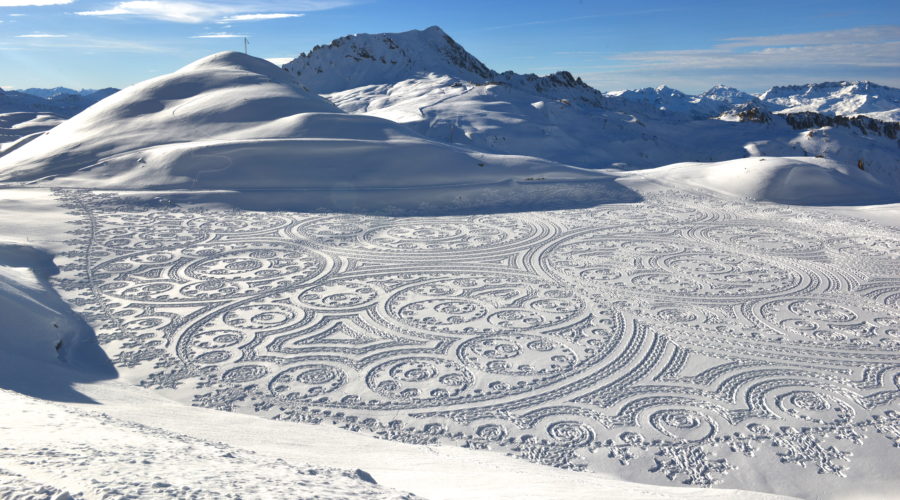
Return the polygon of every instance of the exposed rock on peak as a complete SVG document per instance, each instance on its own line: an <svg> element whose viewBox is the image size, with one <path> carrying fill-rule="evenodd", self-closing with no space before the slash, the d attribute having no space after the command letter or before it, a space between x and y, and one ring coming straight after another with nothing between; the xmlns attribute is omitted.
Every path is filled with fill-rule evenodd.
<svg viewBox="0 0 900 500"><path fill-rule="evenodd" d="M311 89L321 93L331 93L371 85L395 84L407 80L427 77L431 75L446 76L459 81L477 84L503 84L556 99L575 99L596 104L601 102L602 94L568 72L562 71L543 77L532 74L521 75L510 71L499 73L489 68L438 27L433 26L423 30L415 30L399 33L349 35L335 40L328 45L315 47L308 53L303 53L283 67Z"/></svg>

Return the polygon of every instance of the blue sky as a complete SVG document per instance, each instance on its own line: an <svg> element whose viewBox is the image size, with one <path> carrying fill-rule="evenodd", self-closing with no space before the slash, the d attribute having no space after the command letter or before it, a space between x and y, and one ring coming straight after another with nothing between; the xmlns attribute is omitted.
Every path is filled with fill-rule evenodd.
<svg viewBox="0 0 900 500"><path fill-rule="evenodd" d="M264 58L288 58L347 34L404 31L438 25L491 68L544 74L565 68L603 91L665 84L692 93L722 82L749 91L761 91L773 85L832 80L869 80L900 88L900 1L846 1L671 1L615 2L584 0L531 1L527 0L314 0L259 2L254 0L222 1L169 0L0 0L0 84L5 88L66 86L77 88L121 87L176 69L196 59L220 50L242 50L242 36L251 39L250 53Z"/></svg>

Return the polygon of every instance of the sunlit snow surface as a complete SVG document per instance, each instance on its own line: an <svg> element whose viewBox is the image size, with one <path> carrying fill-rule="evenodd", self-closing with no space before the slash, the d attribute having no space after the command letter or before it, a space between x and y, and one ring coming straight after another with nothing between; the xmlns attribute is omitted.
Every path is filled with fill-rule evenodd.
<svg viewBox="0 0 900 500"><path fill-rule="evenodd" d="M900 231L817 209L730 201L677 191L658 191L641 203L601 205L592 209L428 218L403 218L331 214L193 210L161 203L136 205L110 194L60 189L56 195L82 220L54 285L87 319L123 378L192 404L286 420L331 424L408 442L438 442L493 449L554 466L608 472L637 481L667 484L715 485L807 495L812 491L838 492L893 473L900 443L897 409L900 339Z"/></svg>

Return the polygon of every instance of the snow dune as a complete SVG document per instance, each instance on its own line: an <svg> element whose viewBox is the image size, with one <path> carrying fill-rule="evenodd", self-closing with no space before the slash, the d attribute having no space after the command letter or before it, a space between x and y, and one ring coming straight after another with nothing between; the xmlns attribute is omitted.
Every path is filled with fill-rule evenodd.
<svg viewBox="0 0 900 500"><path fill-rule="evenodd" d="M752 157L721 162L705 163L679 163L632 173L637 176L684 188L698 188L725 196L749 200L798 205L865 205L896 202L900 199L900 195L864 171L846 166L831 160L822 158L774 157Z"/></svg>

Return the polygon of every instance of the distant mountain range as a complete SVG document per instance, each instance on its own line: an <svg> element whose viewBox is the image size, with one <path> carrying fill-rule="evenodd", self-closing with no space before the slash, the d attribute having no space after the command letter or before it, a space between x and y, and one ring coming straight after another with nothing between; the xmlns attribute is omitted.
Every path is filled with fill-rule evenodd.
<svg viewBox="0 0 900 500"><path fill-rule="evenodd" d="M62 87L58 87L50 89L31 88L18 91L13 90L7 91L0 90L0 113L19 112L38 112L51 113L66 118L73 116L106 97L118 91L118 89L108 88L99 90L85 89L78 91Z"/></svg>
<svg viewBox="0 0 900 500"><path fill-rule="evenodd" d="M599 105L603 102L612 109L631 109L671 116L676 115L701 118L720 115L734 106L753 103L775 113L815 112L830 116L849 116L864 115L884 121L900 121L900 90L868 82L836 82L774 87L756 96L721 84L696 96L686 94L666 86L602 93L565 71L545 76L529 74L522 75L509 71L501 73L489 68L435 25L427 29L396 33L349 35L301 54L283 67L316 92L331 93L372 85L395 84L402 81L438 75L476 84L503 84L518 90L556 99L571 99Z"/></svg>

